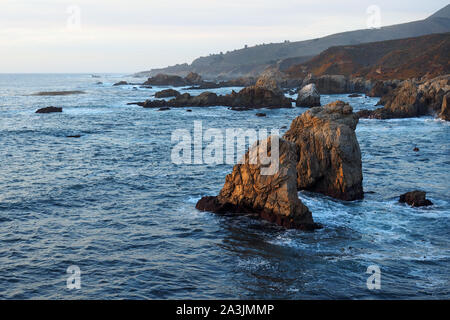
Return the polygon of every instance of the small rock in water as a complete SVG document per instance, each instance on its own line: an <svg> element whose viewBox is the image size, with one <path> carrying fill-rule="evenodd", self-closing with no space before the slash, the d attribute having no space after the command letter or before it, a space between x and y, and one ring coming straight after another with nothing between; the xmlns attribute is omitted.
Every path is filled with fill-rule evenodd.
<svg viewBox="0 0 450 320"><path fill-rule="evenodd" d="M426 193L425 191L415 190L416 191L409 192L404 194L400 196L399 202L402 203L406 203L414 207L426 206L433 205L433 204L430 200L426 199Z"/></svg>
<svg viewBox="0 0 450 320"><path fill-rule="evenodd" d="M166 111L171 109L168 107L162 107L157 110L159 111Z"/></svg>
<svg viewBox="0 0 450 320"><path fill-rule="evenodd" d="M256 113L256 116L259 117L266 117L266 114L264 113Z"/></svg>
<svg viewBox="0 0 450 320"><path fill-rule="evenodd" d="M418 152L420 149L417 147L416 146L413 150L414 152Z"/></svg>
<svg viewBox="0 0 450 320"><path fill-rule="evenodd" d="M347 97L353 98L357 97L361 97L361 94L359 94L353 93L355 94L351 94Z"/></svg>
<svg viewBox="0 0 450 320"><path fill-rule="evenodd" d="M191 109L187 109L186 112L192 112L192 110Z"/></svg>
<svg viewBox="0 0 450 320"><path fill-rule="evenodd" d="M75 91L49 91L39 92L31 94L33 96L61 96L79 94L83 94L86 92L82 91L77 91L77 90Z"/></svg>
<svg viewBox="0 0 450 320"><path fill-rule="evenodd" d="M126 81L120 81L114 84L113 85L113 86L128 85L128 82Z"/></svg>
<svg viewBox="0 0 450 320"><path fill-rule="evenodd" d="M80 135L71 135L67 136L67 138L79 138L82 136Z"/></svg>
<svg viewBox="0 0 450 320"><path fill-rule="evenodd" d="M56 107L50 106L48 107L42 108L37 110L36 113L49 113L62 112L62 108L60 107Z"/></svg>

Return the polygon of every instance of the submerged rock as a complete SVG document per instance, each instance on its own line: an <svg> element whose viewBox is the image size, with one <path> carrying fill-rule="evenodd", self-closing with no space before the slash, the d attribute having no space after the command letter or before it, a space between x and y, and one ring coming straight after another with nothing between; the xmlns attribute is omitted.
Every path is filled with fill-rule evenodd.
<svg viewBox="0 0 450 320"><path fill-rule="evenodd" d="M39 92L31 94L33 96L61 96L68 95L81 94L85 94L85 92L84 91L80 91L74 90L76 91L51 91Z"/></svg>
<svg viewBox="0 0 450 320"><path fill-rule="evenodd" d="M62 112L62 108L60 107L56 107L50 106L48 107L42 108L37 110L35 113L53 113Z"/></svg>
<svg viewBox="0 0 450 320"><path fill-rule="evenodd" d="M418 190L414 190L416 191L409 192L404 194L400 196L399 202L402 203L406 203L414 207L426 206L433 205L433 204L430 200L426 199L426 192Z"/></svg>
<svg viewBox="0 0 450 320"><path fill-rule="evenodd" d="M113 86L117 86L128 85L128 82L126 81L120 81L118 82L113 84Z"/></svg>
<svg viewBox="0 0 450 320"><path fill-rule="evenodd" d="M298 153L295 144L279 138L279 168L274 174L264 175L262 171L264 167L258 159L261 153L265 154L267 145L267 155L271 157L273 136L255 145L246 153L244 162L234 166L232 173L226 176L225 184L217 197L204 197L197 202L196 209L220 213L251 213L256 214L262 218L288 228L296 228L306 230L312 230L319 227L313 220L311 213L298 197L297 192L297 176L296 165L298 161Z"/></svg>
<svg viewBox="0 0 450 320"><path fill-rule="evenodd" d="M298 147L299 159L297 166L297 186L299 190L307 190L315 192L319 192L332 197L344 200L351 200L362 199L364 194L362 183L363 178L362 171L361 151L356 137L355 130L358 122L358 118L351 106L341 101L336 101L325 106L312 108L293 120L290 128L282 138L295 143Z"/></svg>
<svg viewBox="0 0 450 320"><path fill-rule="evenodd" d="M320 100L320 95L314 83L313 85L312 83L305 86L299 90L298 95L296 102L296 106L299 107L314 107L319 106L321 105Z"/></svg>

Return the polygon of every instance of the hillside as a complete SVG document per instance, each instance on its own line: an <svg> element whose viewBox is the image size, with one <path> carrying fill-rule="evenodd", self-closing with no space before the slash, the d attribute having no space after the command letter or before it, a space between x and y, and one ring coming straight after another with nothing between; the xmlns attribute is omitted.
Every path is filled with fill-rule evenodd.
<svg viewBox="0 0 450 320"><path fill-rule="evenodd" d="M377 29L366 29L335 34L320 38L303 41L268 44L245 48L222 54L214 54L194 60L191 65L185 64L138 73L142 76L149 76L161 73L184 75L191 71L199 73L205 78L214 78L218 77L229 78L256 74L265 69L268 65L272 65L286 59L295 58L298 64L302 60L306 61L309 57L314 56L331 47L343 45L354 45L373 42L415 37L429 34L450 32L450 5L447 6L426 19L413 22L384 27Z"/></svg>
<svg viewBox="0 0 450 320"><path fill-rule="evenodd" d="M379 80L398 79L405 79L425 76L430 77L450 73L449 57L450 49L450 33L436 34L419 37L370 43L353 46L341 46L329 48L308 62L292 66L285 71L291 78L302 78L309 73L318 76L329 74L336 74L350 76L362 76L366 78Z"/></svg>

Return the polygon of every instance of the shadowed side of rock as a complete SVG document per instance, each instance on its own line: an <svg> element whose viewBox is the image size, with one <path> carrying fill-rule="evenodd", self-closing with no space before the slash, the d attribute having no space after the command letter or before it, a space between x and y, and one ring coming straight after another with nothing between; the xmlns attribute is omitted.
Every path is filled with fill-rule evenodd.
<svg viewBox="0 0 450 320"><path fill-rule="evenodd" d="M40 113L44 114L49 113L59 113L63 111L62 107L58 107L50 106L48 107L42 108L37 110L35 113Z"/></svg>
<svg viewBox="0 0 450 320"><path fill-rule="evenodd" d="M260 162L256 163L255 159L265 150L265 143L268 150L267 154L270 158L272 154L272 136L265 141L252 147L245 155L245 162L234 166L232 173L226 176L226 180L224 186L217 197L204 197L197 203L196 208L200 210L221 213L229 212L238 214L253 213L266 220L288 228L295 228L305 230L312 230L321 227L314 223L311 213L298 197L297 192L297 179L296 164L298 160L298 154L296 145L279 138L279 168L273 175L264 175L262 171L264 167Z"/></svg>
<svg viewBox="0 0 450 320"><path fill-rule="evenodd" d="M443 100L440 113L439 116L442 120L450 121L450 93L448 93L444 96Z"/></svg>
<svg viewBox="0 0 450 320"><path fill-rule="evenodd" d="M400 196L399 201L401 203L406 203L413 207L417 207L433 205L433 204L430 200L426 199L426 192L418 190L416 190L404 194Z"/></svg>
<svg viewBox="0 0 450 320"><path fill-rule="evenodd" d="M356 137L355 130L358 122L358 118L351 106L341 101L337 101L322 107L312 108L293 120L290 129L284 134L283 138L296 144L298 148L299 158L297 165L297 185L299 190L307 190L324 194L342 200L354 200L363 198L361 151Z"/></svg>

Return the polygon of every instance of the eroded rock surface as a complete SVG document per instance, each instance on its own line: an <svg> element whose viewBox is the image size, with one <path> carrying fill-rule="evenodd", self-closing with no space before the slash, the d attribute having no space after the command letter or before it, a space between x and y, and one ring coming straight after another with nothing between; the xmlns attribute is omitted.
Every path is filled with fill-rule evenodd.
<svg viewBox="0 0 450 320"><path fill-rule="evenodd" d="M288 228L295 228L307 230L312 230L319 227L313 220L311 213L298 197L297 192L297 173L296 166L298 159L297 145L279 138L279 167L275 174L264 175L262 171L264 166L257 159L262 151L265 155L266 149L265 144L267 144L268 155L270 158L273 137L269 137L265 143L261 142L253 147L246 153L244 162L234 166L232 173L226 176L225 184L217 197L204 197L197 203L196 208L200 210L221 213L229 212L234 213L253 213L258 215L262 218Z"/></svg>
<svg viewBox="0 0 450 320"><path fill-rule="evenodd" d="M290 128L282 138L295 143L298 147L299 159L297 166L297 186L299 190L307 190L315 192L319 192L332 197L344 200L354 200L363 198L361 151L356 136L355 131L358 121L358 116L354 113L351 106L341 101L337 101L322 107L312 108L293 120Z"/></svg>

